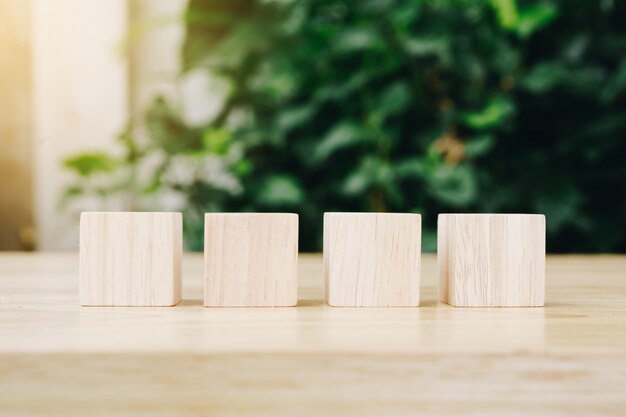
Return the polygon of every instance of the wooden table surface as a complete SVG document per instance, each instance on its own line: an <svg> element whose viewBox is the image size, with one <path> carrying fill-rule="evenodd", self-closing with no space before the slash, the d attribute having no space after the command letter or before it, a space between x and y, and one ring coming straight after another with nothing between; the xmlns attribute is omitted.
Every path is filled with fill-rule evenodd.
<svg viewBox="0 0 626 417"><path fill-rule="evenodd" d="M549 256L547 262L547 305L543 308L454 308L436 301L436 257L423 255L421 308L330 308L323 303L322 257L318 255L300 255L299 300L298 308L202 308L202 256L189 254L184 261L184 301L174 308L107 308L78 306L76 254L0 254L0 416L53 415L57 416L116 415L149 416L381 416L442 415L484 416L571 415L626 416L626 256Z"/></svg>

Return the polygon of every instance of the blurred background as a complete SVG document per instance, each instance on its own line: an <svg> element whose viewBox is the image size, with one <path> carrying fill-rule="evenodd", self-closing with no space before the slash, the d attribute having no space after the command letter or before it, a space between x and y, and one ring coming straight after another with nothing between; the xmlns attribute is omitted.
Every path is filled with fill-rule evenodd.
<svg viewBox="0 0 626 417"><path fill-rule="evenodd" d="M544 213L547 217L548 252L626 252L626 2L614 0L585 1L513 0L245 0L0 0L0 250L69 250L77 248L79 212L90 210L175 210L184 212L186 249L201 250L204 211L286 211L300 213L300 250L320 251L323 211L421 212L423 219L423 250L436 249L436 219L439 212L503 212Z"/></svg>

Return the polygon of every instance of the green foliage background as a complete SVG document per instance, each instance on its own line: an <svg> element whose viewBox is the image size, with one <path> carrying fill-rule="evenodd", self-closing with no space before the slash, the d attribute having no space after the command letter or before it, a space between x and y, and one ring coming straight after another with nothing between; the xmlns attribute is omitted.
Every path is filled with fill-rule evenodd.
<svg viewBox="0 0 626 417"><path fill-rule="evenodd" d="M173 191L185 198L187 244L190 249L202 249L202 214L206 211L292 211L300 214L301 250L320 250L323 211L359 211L422 212L425 250L435 250L436 217L439 212L529 212L546 214L549 252L626 252L626 4L620 1L404 0L316 1L190 0L185 18L186 38L181 54L184 70L205 70L228 85L224 103L216 117L199 126L188 126L172 104L157 98L142 122L149 133L147 142L133 138L133 125L121 137L122 155L86 154L67 159L66 166L77 174L67 190L69 198L94 192L101 195L126 191L149 194ZM135 169L156 152L162 157L147 179L138 180ZM184 182L168 173L174 164L194 167ZM219 167L208 173L203 171L208 165Z"/></svg>

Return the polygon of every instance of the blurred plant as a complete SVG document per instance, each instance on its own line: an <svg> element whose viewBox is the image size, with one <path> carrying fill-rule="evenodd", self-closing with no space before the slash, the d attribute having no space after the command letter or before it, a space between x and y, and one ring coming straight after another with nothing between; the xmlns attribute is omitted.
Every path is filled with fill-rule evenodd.
<svg viewBox="0 0 626 417"><path fill-rule="evenodd" d="M219 115L202 126L188 126L163 100L157 100L147 116L150 144L136 149L136 160L127 156L120 161L103 154L85 155L67 162L80 177L71 193L81 193L95 172L112 179L117 166L134 167L156 152L164 159L151 174L150 193L171 189L184 196L191 248L200 248L202 212L213 210L294 211L300 213L302 250L320 249L322 211L414 211L423 213L425 250L435 249L437 212L537 212L547 214L549 251L626 251L626 165L624 161L626 125L626 11L624 3L608 0L597 2L574 1L562 6L557 1L473 0L376 0L346 1L190 0L186 15L186 38L181 55L185 71L202 70L227 82L229 88Z"/></svg>
<svg viewBox="0 0 626 417"><path fill-rule="evenodd" d="M187 247L193 250L202 249L202 230L205 211L216 210L228 207L228 202L243 191L241 181L250 171L249 165L243 158L243 148L241 144L234 143L230 133L226 130L209 126L202 128L188 127L164 100L160 98L154 101L146 116L145 124L149 133L147 141L141 141L132 135L132 125L117 138L122 150L119 154L99 152L89 152L70 157L64 161L64 166L73 173L73 181L67 186L61 204L65 207L79 198L97 201L97 210L108 209L143 210L156 206L173 210L182 210L185 214L185 232ZM84 209L85 204L78 204L79 209ZM166 197L159 200L155 197Z"/></svg>

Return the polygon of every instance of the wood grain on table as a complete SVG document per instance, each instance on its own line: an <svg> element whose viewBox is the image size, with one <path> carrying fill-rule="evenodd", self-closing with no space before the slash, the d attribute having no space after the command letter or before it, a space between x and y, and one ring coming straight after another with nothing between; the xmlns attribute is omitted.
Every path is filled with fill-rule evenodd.
<svg viewBox="0 0 626 417"><path fill-rule="evenodd" d="M300 255L298 308L203 308L202 255L187 255L184 260L183 302L174 308L110 307L78 307L78 254L0 254L0 416L51 415L55 416L116 415L147 416L297 416L524 415L626 416L626 256L548 256L546 276L546 306L542 308L454 308L436 301L436 258L431 254L422 256L421 308L331 308L324 304L322 256Z"/></svg>

